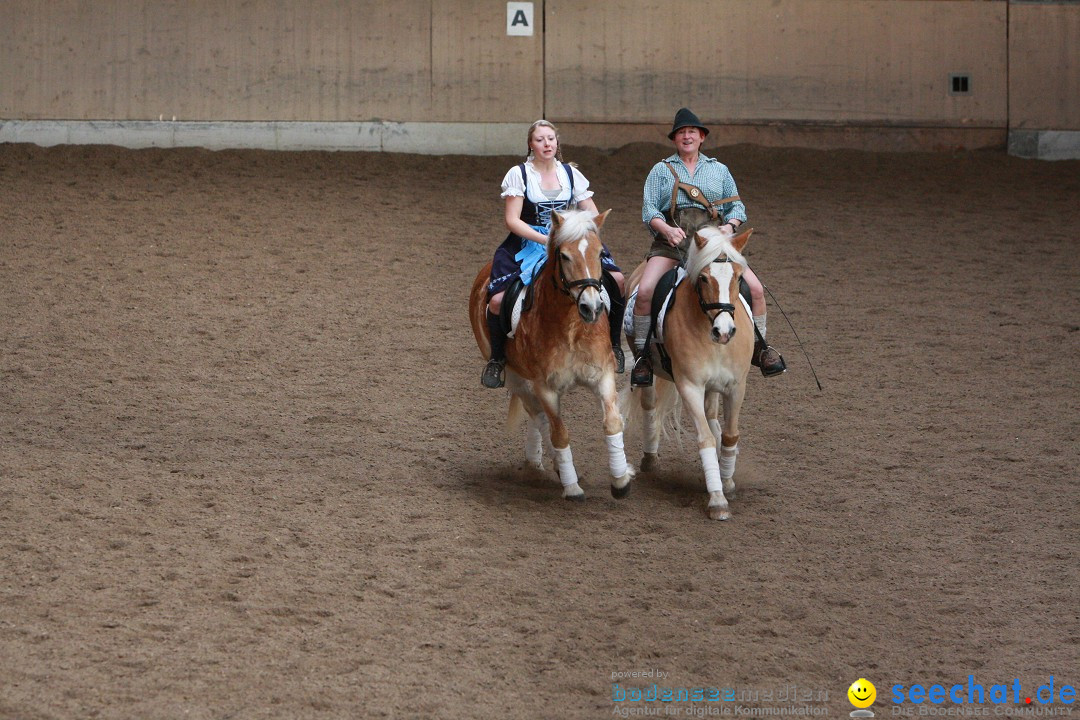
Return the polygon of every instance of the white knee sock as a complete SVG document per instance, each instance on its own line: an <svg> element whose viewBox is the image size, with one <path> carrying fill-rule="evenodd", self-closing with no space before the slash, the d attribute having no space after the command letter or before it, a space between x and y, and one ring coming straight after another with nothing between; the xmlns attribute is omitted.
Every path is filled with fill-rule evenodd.
<svg viewBox="0 0 1080 720"><path fill-rule="evenodd" d="M766 322L767 314L761 314L763 315L754 316L753 321L758 331L763 339L766 337Z"/></svg>
<svg viewBox="0 0 1080 720"><path fill-rule="evenodd" d="M648 315L638 315L634 314L634 344L639 353L643 350L648 333L651 327L651 317Z"/></svg>

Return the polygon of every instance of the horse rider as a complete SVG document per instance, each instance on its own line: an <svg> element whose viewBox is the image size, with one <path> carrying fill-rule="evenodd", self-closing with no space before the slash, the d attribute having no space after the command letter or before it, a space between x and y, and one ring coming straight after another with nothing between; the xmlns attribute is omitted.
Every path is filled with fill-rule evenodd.
<svg viewBox="0 0 1080 720"><path fill-rule="evenodd" d="M675 153L653 166L646 179L643 194L642 221L649 227L653 240L648 252L646 266L638 287L633 318L635 355L637 359L631 375L631 386L641 387L653 385L653 370L645 342L652 323L650 316L653 292L659 279L672 268L685 262L687 249L696 230L709 223L734 234L746 219L745 205L739 200L736 184L726 165L701 153L700 149L709 131L692 111L684 107L677 111L668 138L674 143ZM766 343L766 305L761 282L749 267L743 274L750 291L753 321L757 331L752 363L767 377L783 373L787 368L780 353Z"/></svg>
<svg viewBox="0 0 1080 720"><path fill-rule="evenodd" d="M574 164L562 162L558 130L552 123L542 119L531 124L527 136L527 155L525 161L512 167L503 178L501 195L505 201L504 219L510 234L495 252L488 288L488 306L486 316L490 336L491 356L482 374L482 384L490 389L504 386L505 350L506 336L499 316L505 290L518 276L527 285L542 266L551 225L551 213L574 208L598 213L587 179ZM605 245L601 254L603 281L610 300L609 321L611 344L617 372L622 373L626 366L621 344L621 329L624 305L622 273Z"/></svg>

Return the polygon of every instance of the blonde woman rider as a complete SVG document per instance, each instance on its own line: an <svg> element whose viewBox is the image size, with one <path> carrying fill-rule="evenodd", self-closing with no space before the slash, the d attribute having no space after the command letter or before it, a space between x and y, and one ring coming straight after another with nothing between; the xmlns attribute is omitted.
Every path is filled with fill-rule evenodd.
<svg viewBox="0 0 1080 720"><path fill-rule="evenodd" d="M551 213L572 208L598 213L587 178L573 165L562 161L558 132L553 123L539 119L530 126L527 137L528 147L526 160L509 169L502 181L505 223L510 234L495 252L488 289L487 320L491 342L491 357L482 373L482 384L490 389L504 386L505 350L506 336L499 318L504 293L513 280L520 276L527 285L533 272L539 272L551 225ZM608 290L611 307L609 314L611 339L617 372L623 372L625 362L621 345L621 328L624 304L622 292L623 276L605 245L601 254L604 287Z"/></svg>

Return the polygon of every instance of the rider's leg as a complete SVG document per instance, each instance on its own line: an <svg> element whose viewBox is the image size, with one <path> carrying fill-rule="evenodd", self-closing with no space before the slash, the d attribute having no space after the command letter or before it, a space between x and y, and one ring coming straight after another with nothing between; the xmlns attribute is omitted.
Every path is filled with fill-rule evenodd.
<svg viewBox="0 0 1080 720"><path fill-rule="evenodd" d="M482 383L485 387L492 388L503 387L505 383L503 373L505 365L505 346L506 338L499 315L504 292L499 292L491 297L489 301L486 316L491 348L491 355L482 375Z"/></svg>
<svg viewBox="0 0 1080 720"><path fill-rule="evenodd" d="M625 362L621 338L623 319L625 307L624 286L624 278L622 272L604 272L603 281L610 300L609 323L609 335L612 348L615 359L616 373L622 373L625 369Z"/></svg>
<svg viewBox="0 0 1080 720"><path fill-rule="evenodd" d="M764 294L761 282L750 268L746 268L743 274L751 294L751 306L754 325L758 331L752 360L753 364L760 367L763 375L767 377L781 373L786 370L786 365L779 352L765 342L767 326L766 322L767 312Z"/></svg>
<svg viewBox="0 0 1080 720"><path fill-rule="evenodd" d="M651 324L651 308L654 289L660 278L677 265L677 260L657 255L648 259L638 286L634 309L634 342L637 359L631 378L631 384L635 386L648 386L652 384L652 369L651 362L644 351L647 337Z"/></svg>

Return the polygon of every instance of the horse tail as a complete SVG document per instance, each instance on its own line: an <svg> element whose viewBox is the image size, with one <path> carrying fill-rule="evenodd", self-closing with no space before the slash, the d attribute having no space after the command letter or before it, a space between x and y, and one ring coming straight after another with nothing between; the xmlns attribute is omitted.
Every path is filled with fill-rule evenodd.
<svg viewBox="0 0 1080 720"><path fill-rule="evenodd" d="M657 399L655 422L660 430L661 439L668 440L673 433L681 445L682 415L682 405L681 398L674 383L670 382L663 378L657 377L654 383Z"/></svg>
<svg viewBox="0 0 1080 720"><path fill-rule="evenodd" d="M656 395L655 422L660 430L661 439L667 440L673 434L680 439L681 425L681 398L674 384L656 376L654 384ZM644 428L644 413L640 400L627 385L619 394L620 409L627 427L636 424Z"/></svg>

